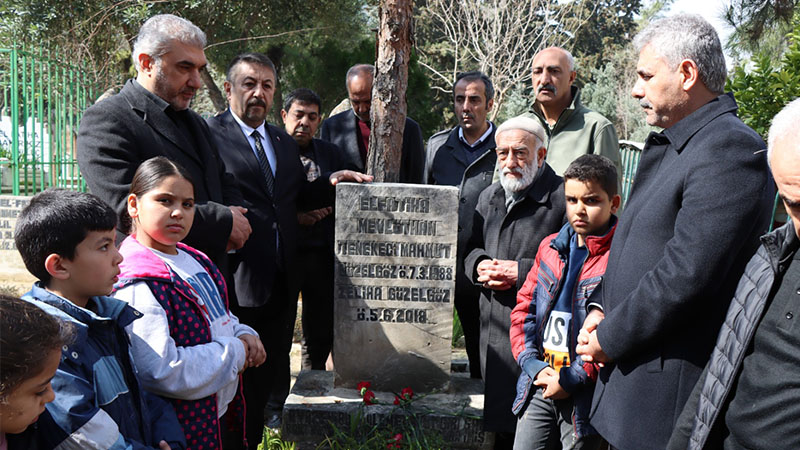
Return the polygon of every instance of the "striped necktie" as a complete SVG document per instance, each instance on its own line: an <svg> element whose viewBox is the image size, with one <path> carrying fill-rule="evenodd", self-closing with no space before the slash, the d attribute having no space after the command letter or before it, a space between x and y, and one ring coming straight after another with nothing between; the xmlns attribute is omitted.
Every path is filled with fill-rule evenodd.
<svg viewBox="0 0 800 450"><path fill-rule="evenodd" d="M254 130L251 135L255 141L256 153L257 151L259 165L265 178L269 195L273 198L275 180L269 161L261 141L261 134L256 130Z"/></svg>

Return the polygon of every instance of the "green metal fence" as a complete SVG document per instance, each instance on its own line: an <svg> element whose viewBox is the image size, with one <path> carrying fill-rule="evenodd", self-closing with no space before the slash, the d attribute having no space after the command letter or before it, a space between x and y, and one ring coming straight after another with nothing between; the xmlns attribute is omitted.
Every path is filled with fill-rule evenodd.
<svg viewBox="0 0 800 450"><path fill-rule="evenodd" d="M627 201L633 186L634 180L641 156L643 144L637 142L622 140L620 142L620 152L622 168L621 180L622 190L621 195L623 204Z"/></svg>
<svg viewBox="0 0 800 450"><path fill-rule="evenodd" d="M75 144L79 122L83 112L98 91L85 71L60 61L41 49L33 51L15 45L10 48L0 48L0 154L0 193L19 195L32 195L52 186L76 190L86 190L86 186L80 174L75 157L76 151Z"/></svg>

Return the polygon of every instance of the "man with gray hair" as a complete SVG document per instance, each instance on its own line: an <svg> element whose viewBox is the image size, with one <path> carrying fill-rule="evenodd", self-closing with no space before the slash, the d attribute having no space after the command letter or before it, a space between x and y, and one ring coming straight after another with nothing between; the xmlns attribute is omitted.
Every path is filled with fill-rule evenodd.
<svg viewBox="0 0 800 450"><path fill-rule="evenodd" d="M207 64L203 49L207 36L188 20L169 14L155 15L143 24L133 47L133 59L138 76L128 81L119 93L95 104L85 112L79 128L77 142L77 157L80 169L91 191L119 212L122 232L128 222L126 201L131 180L140 163L154 156L165 156L184 167L192 175L195 191L196 211L193 226L185 242L207 254L228 277L226 251L241 248L251 232L249 221L244 217L243 199L231 175L227 172L204 120L188 108L193 97L202 86L200 72Z"/></svg>
<svg viewBox="0 0 800 450"><path fill-rule="evenodd" d="M557 174L561 175L573 160L584 154L598 154L606 157L612 161L617 169L617 173L622 174L618 139L613 124L604 116L585 107L580 101L580 89L573 84L577 74L573 57L567 50L559 47L548 47L535 54L532 70L532 79L535 101L530 114L538 120L546 131L547 162Z"/></svg>
<svg viewBox="0 0 800 450"><path fill-rule="evenodd" d="M720 41L713 27L697 15L678 15L651 23L633 41L639 53L637 68L638 79L631 93L644 107L648 123L665 129L647 138L631 196L617 227L602 285L589 298L590 310L579 336L577 351L585 360L605 364L598 376L590 422L615 449L665 448L678 418L709 357L733 293L746 264L758 246L758 237L767 230L774 193L761 138L735 116L736 104L732 95L723 93L726 70Z"/></svg>
<svg viewBox="0 0 800 450"><path fill-rule="evenodd" d="M511 310L516 306L516 294L532 267L541 239L558 231L565 222L565 198L562 180L545 161L544 131L536 120L528 117L514 117L499 126L495 134L497 162L502 175L499 181L489 186L481 193L474 213L472 234L467 245L464 269L469 280L480 288L480 335L479 346L481 370L485 385L484 430L496 433L496 448L512 448L517 421L511 410L520 369L512 354L509 335Z"/></svg>
<svg viewBox="0 0 800 450"><path fill-rule="evenodd" d="M800 304L800 256L797 251L800 246L800 137L797 125L800 120L800 100L795 100L774 117L769 133L768 161L780 195L790 219L788 223L762 238L762 244L747 266L737 288L707 367L686 404L669 444L669 449L755 449L800 448L800 425L796 422L800 414L800 391L795 380L800 363L800 355L797 351L800 341L794 318Z"/></svg>
<svg viewBox="0 0 800 450"><path fill-rule="evenodd" d="M343 152L346 166L354 167L358 172L365 172L368 157L369 137L371 130L370 116L373 84L375 67L367 64L357 64L349 69L346 76L346 86L352 110L333 115L323 122L321 132L321 139L337 145ZM406 117L402 142L399 181L403 183L422 183L425 158L421 129L415 121Z"/></svg>

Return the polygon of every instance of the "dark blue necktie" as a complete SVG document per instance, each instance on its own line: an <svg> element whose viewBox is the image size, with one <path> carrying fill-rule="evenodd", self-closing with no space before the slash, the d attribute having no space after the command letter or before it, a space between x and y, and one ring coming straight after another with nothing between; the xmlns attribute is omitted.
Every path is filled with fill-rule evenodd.
<svg viewBox="0 0 800 450"><path fill-rule="evenodd" d="M274 193L274 187L275 181L271 167L262 143L260 133L255 129L250 136L254 137L256 150L258 157L259 165L266 181L268 193L272 197Z"/></svg>

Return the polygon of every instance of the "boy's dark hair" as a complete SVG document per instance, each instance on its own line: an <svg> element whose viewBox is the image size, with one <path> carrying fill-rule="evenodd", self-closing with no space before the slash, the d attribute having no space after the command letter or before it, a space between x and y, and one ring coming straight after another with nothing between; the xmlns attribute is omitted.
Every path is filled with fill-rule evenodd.
<svg viewBox="0 0 800 450"><path fill-rule="evenodd" d="M184 178L194 187L194 183L191 176L188 171L179 164L163 156L156 156L141 163L134 174L129 190L129 194L133 194L139 197L156 188L166 178L172 176L178 176ZM129 234L132 230L132 222L126 211L123 217L123 230Z"/></svg>
<svg viewBox="0 0 800 450"><path fill-rule="evenodd" d="M318 112L321 112L321 99L313 90L305 88L298 88L289 93L284 102L283 109L288 113L293 103L296 102L303 104L307 104L316 105L318 108Z"/></svg>
<svg viewBox="0 0 800 450"><path fill-rule="evenodd" d="M564 180L575 179L582 182L591 181L598 183L611 199L618 194L617 178L618 176L616 168L610 159L601 155L587 154L579 157L570 164L563 175Z"/></svg>
<svg viewBox="0 0 800 450"><path fill-rule="evenodd" d="M32 303L0 293L0 351L0 403L5 403L9 394L22 382L40 372L51 352L71 342L73 335L73 327L68 323L60 321Z"/></svg>
<svg viewBox="0 0 800 450"><path fill-rule="evenodd" d="M74 259L76 247L85 239L89 232L114 230L117 224L117 217L114 210L93 194L51 188L33 197L28 205L23 209L18 218L15 230L15 244L28 270L46 286L51 278L45 267L45 260L51 254L57 254L69 260Z"/></svg>

